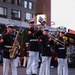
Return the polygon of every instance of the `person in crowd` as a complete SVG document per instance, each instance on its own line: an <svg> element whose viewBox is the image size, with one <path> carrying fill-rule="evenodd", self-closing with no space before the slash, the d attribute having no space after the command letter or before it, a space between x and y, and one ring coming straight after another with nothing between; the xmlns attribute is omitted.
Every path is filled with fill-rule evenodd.
<svg viewBox="0 0 75 75"><path fill-rule="evenodd" d="M29 48L27 44L26 45L24 49L23 48L24 55L23 66L24 67L28 66L27 65L27 59Z"/></svg>
<svg viewBox="0 0 75 75"><path fill-rule="evenodd" d="M2 34L0 34L0 63L4 62L3 61L3 41Z"/></svg>
<svg viewBox="0 0 75 75"><path fill-rule="evenodd" d="M39 40L40 36L42 36L43 35L42 30L42 26L43 28L42 24L38 24L40 25L37 25L37 30L38 30L35 35L36 35ZM42 55L41 50L41 45L38 41L39 45L38 43L39 55L38 62L39 60L38 67L39 68L40 68L41 62L42 61L41 58Z"/></svg>
<svg viewBox="0 0 75 75"><path fill-rule="evenodd" d="M39 41L41 44L42 50L41 48L42 57L42 61L39 72L39 75L50 75L50 71L51 57L51 52L53 48L54 42L51 37L48 36L48 29L44 28L46 29L43 29L43 34L44 35L40 36Z"/></svg>
<svg viewBox="0 0 75 75"><path fill-rule="evenodd" d="M51 55L52 53L51 61L51 68L53 68L57 67L57 63L58 64L56 59L55 61L55 50L52 50L52 51Z"/></svg>
<svg viewBox="0 0 75 75"><path fill-rule="evenodd" d="M38 39L36 33L37 30L36 29L34 25L35 21L34 23L34 19L31 19L29 22L28 36L26 37L28 38L26 43L26 47L29 46L29 53L28 51L29 55L28 53L28 59L26 73L28 75L37 75L38 67L38 61L39 55L39 51L38 47L39 49L38 44Z"/></svg>
<svg viewBox="0 0 75 75"><path fill-rule="evenodd" d="M14 37L13 32L14 26L11 24L7 24L6 28L7 32L3 35L3 42L4 40L3 45L3 52L4 50L3 57L3 75L8 75L8 73L10 65L11 63L12 75L17 75L17 71L16 60L15 62L16 58L16 55L15 58L11 59L10 57L10 53L14 52L13 51L12 47L15 39L15 35ZM16 39L16 41L17 41L17 40ZM17 44L17 43L16 42L16 44Z"/></svg>
<svg viewBox="0 0 75 75"><path fill-rule="evenodd" d="M69 47L68 52L71 54L75 53L74 52L74 48L73 44L70 44Z"/></svg>
<svg viewBox="0 0 75 75"><path fill-rule="evenodd" d="M21 51L22 50L18 49L18 53L17 53L15 61L16 63L15 62L17 69L20 65L21 67L20 59L20 55Z"/></svg>
<svg viewBox="0 0 75 75"><path fill-rule="evenodd" d="M71 56L74 52L74 48L75 49L73 44L69 44L67 47L67 56L68 62L71 62Z"/></svg>
<svg viewBox="0 0 75 75"><path fill-rule="evenodd" d="M57 71L58 75L68 75L68 67L67 56L67 52L66 43L65 43L63 38L65 34L65 30L60 29L59 34L59 35L55 44L55 53L56 57L55 58L58 62L58 67Z"/></svg>

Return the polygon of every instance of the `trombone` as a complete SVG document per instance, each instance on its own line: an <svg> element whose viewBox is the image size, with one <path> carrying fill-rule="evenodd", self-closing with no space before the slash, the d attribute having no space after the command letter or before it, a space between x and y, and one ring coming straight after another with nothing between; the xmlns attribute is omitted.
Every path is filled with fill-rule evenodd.
<svg viewBox="0 0 75 75"><path fill-rule="evenodd" d="M64 47L65 45L65 43L57 38L51 34L48 35L51 37L53 37L51 38L55 41L53 42L58 42L60 45ZM41 23L42 27L42 31L43 29L44 28L46 27L46 23L42 17L40 16L38 21Z"/></svg>
<svg viewBox="0 0 75 75"><path fill-rule="evenodd" d="M48 35L53 39L54 42L58 42L60 45L64 47L65 45L65 43L57 38L51 34Z"/></svg>

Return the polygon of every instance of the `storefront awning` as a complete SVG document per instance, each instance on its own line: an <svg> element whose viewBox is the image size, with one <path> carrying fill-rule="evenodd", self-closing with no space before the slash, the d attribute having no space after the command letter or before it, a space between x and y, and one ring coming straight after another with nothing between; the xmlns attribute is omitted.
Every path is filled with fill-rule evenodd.
<svg viewBox="0 0 75 75"><path fill-rule="evenodd" d="M65 36L70 38L75 39L75 34L69 33L69 32L65 34Z"/></svg>

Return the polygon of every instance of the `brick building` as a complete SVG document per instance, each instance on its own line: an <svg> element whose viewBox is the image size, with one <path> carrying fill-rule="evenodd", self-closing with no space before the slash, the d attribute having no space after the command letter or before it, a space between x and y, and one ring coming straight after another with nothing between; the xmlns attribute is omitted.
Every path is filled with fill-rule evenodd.
<svg viewBox="0 0 75 75"><path fill-rule="evenodd" d="M51 0L37 0L36 9L36 14L38 15L42 14L40 15L44 14L45 16L45 18L48 26L49 25L50 27L51 23Z"/></svg>

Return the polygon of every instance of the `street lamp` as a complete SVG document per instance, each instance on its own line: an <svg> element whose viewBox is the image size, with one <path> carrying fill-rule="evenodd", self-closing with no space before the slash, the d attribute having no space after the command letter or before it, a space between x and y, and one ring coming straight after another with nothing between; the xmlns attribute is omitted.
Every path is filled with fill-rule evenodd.
<svg viewBox="0 0 75 75"><path fill-rule="evenodd" d="M51 26L56 24L55 23L55 22L51 21Z"/></svg>

